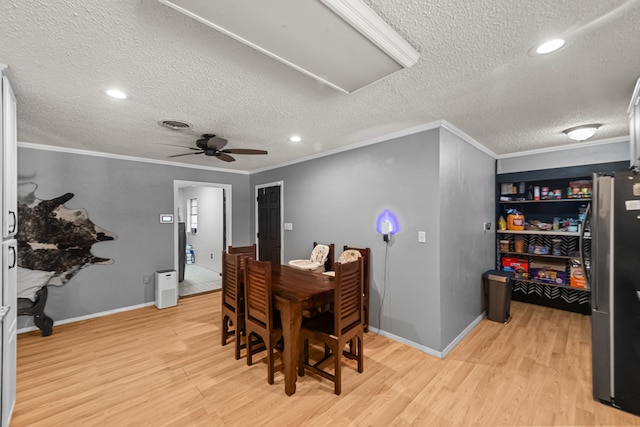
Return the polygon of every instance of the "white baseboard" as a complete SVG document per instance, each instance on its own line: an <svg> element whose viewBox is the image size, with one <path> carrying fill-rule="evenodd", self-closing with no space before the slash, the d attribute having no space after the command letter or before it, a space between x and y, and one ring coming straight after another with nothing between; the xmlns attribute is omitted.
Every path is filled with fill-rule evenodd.
<svg viewBox="0 0 640 427"><path fill-rule="evenodd" d="M486 312L483 312L475 319L444 349L442 353L444 358L455 346L461 342L463 338L471 332L486 316Z"/></svg>
<svg viewBox="0 0 640 427"><path fill-rule="evenodd" d="M370 324L369 330L374 333L384 336L398 342L406 344L421 351L441 359L444 359L449 352L468 334L481 322L486 315L486 313L484 312L472 322L442 351L435 350L431 348L414 342L390 333L373 327Z"/></svg>
<svg viewBox="0 0 640 427"><path fill-rule="evenodd" d="M87 315L68 319L60 320L55 320L54 326L77 322L90 319L109 315L117 313L122 312L133 310L150 306L154 306L155 302L149 302L141 304L138 305L125 307L116 309ZM18 334L39 330L35 325L27 327L16 330Z"/></svg>

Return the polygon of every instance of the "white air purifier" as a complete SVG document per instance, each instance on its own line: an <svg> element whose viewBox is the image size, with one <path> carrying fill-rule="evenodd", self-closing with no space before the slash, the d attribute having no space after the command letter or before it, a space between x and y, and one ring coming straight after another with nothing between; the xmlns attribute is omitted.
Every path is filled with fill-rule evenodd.
<svg viewBox="0 0 640 427"><path fill-rule="evenodd" d="M155 292L156 298L155 303L156 307L160 309L170 307L177 305L178 294L177 281L177 275L175 270L164 270L155 272Z"/></svg>

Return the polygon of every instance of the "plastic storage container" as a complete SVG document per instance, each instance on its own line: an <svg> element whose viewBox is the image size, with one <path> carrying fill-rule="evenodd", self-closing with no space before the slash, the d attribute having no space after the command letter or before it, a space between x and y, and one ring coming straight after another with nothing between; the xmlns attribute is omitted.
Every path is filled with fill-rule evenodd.
<svg viewBox="0 0 640 427"><path fill-rule="evenodd" d="M514 248L515 252L519 253L523 253L524 252L525 244L525 236L515 236L514 241Z"/></svg>
<svg viewBox="0 0 640 427"><path fill-rule="evenodd" d="M487 319L502 323L507 323L510 319L510 306L514 273L512 272L497 270L488 270L483 275L483 285L487 310Z"/></svg>

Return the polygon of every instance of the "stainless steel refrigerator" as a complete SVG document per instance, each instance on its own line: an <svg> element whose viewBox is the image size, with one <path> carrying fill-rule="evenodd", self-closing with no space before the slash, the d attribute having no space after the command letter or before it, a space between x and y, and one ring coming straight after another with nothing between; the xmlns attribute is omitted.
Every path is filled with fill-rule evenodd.
<svg viewBox="0 0 640 427"><path fill-rule="evenodd" d="M610 176L594 175L592 209L589 219L592 242L590 258L586 275L592 290L592 341L593 393L594 399L640 416L640 175L633 172L616 173Z"/></svg>

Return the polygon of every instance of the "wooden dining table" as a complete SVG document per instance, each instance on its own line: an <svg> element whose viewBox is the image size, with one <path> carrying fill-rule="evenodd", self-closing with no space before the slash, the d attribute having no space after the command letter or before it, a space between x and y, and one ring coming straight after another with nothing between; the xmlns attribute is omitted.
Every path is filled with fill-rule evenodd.
<svg viewBox="0 0 640 427"><path fill-rule="evenodd" d="M333 302L335 285L333 277L284 265L272 266L272 295L274 306L280 313L284 339L284 348L283 357L284 361L285 391L287 395L294 395L296 388L297 370L300 348L300 332L303 310L323 306L329 303Z"/></svg>

